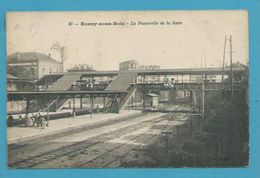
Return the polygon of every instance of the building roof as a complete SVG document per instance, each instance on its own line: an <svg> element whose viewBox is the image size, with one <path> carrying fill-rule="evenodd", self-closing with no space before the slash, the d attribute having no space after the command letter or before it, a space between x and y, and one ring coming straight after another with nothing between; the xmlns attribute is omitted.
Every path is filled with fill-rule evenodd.
<svg viewBox="0 0 260 178"><path fill-rule="evenodd" d="M7 56L7 60L11 62L12 61L33 61L31 60L46 61L50 62L59 63L59 64L61 63L56 60L50 57L49 56L42 53L32 52L26 52L22 53L18 52Z"/></svg>
<svg viewBox="0 0 260 178"><path fill-rule="evenodd" d="M204 69L200 68L192 68L172 69L166 69L146 70L134 70L128 71L126 72L133 73L138 73L138 75L186 75L184 74L199 75L203 74L212 75L218 75L222 74L222 71L223 69L219 67L220 68L208 68ZM96 71L78 72L80 71L74 72L66 72L54 73L45 75L45 77L48 76L53 76L72 75L72 74L76 75L80 74L86 76L116 76L121 71L117 70L113 70L107 71L109 70L105 71ZM234 67L233 70L233 72L239 72L237 73L246 72L245 68L243 67ZM230 73L230 69L229 68L225 68L224 70L224 74L228 74Z"/></svg>
<svg viewBox="0 0 260 178"><path fill-rule="evenodd" d="M149 93L146 95L153 97L158 97L158 95L153 93Z"/></svg>
<svg viewBox="0 0 260 178"><path fill-rule="evenodd" d="M12 75L8 74L6 74L6 78L9 80L13 80L18 79L18 78Z"/></svg>
<svg viewBox="0 0 260 178"><path fill-rule="evenodd" d="M27 78L21 79L9 74L6 74L6 78L8 83L12 81L13 82L16 84L19 83L27 84L31 84L33 81L33 79L31 78Z"/></svg>

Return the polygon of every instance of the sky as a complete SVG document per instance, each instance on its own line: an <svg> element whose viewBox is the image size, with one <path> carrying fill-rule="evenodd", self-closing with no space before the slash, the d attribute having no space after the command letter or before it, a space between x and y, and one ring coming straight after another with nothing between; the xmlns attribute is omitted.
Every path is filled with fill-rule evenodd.
<svg viewBox="0 0 260 178"><path fill-rule="evenodd" d="M7 55L17 52L38 52L48 54L50 53L53 58L60 61L60 56L59 51L51 49L51 46L57 42L63 47L65 47L65 53L66 59L64 63L66 69L77 64L88 64L93 66L97 70L117 70L120 62L127 60L138 60L141 65L158 65L165 69L174 68L180 68L201 67L201 61L208 67L218 67L222 65L225 35L229 36L232 35L232 56L234 62L238 61L242 63L246 64L248 60L248 16L247 11L238 11L123 11L116 11L62 12L9 12L6 17L7 45ZM226 61L229 65L230 47L230 41L226 42ZM121 21L125 25L118 25ZM115 21L117 25L112 25ZM84 21L84 25L80 24Z"/></svg>

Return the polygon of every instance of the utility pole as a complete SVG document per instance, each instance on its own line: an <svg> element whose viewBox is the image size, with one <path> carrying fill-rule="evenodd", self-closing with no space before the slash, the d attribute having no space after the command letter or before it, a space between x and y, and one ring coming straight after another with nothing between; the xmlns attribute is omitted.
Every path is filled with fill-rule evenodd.
<svg viewBox="0 0 260 178"><path fill-rule="evenodd" d="M233 75L232 60L232 35L230 35L230 40L229 38L230 42L230 79L231 91L231 95L233 98Z"/></svg>
<svg viewBox="0 0 260 178"><path fill-rule="evenodd" d="M223 55L223 59L222 72L221 87L222 91L224 88L224 83L223 85L224 79L224 75L225 61L226 47L227 36L225 34L224 46Z"/></svg>
<svg viewBox="0 0 260 178"><path fill-rule="evenodd" d="M205 118L205 87L204 76L203 74L202 80L203 78L202 85L202 116L204 120Z"/></svg>
<svg viewBox="0 0 260 178"><path fill-rule="evenodd" d="M165 135L165 148L166 162L166 166L168 166L168 161L169 153L168 155L169 151L168 138L169 134L172 134L172 131L162 131L161 134Z"/></svg>
<svg viewBox="0 0 260 178"><path fill-rule="evenodd" d="M190 114L190 126L191 134L191 138L193 138L193 123L192 118L193 120L192 113L193 112L188 113Z"/></svg>
<svg viewBox="0 0 260 178"><path fill-rule="evenodd" d="M203 66L203 59L201 54L201 62L200 60L201 64L200 65L202 66L200 66L202 70Z"/></svg>
<svg viewBox="0 0 260 178"><path fill-rule="evenodd" d="M201 78L202 76L201 87L201 109L202 117L204 120L205 116L205 88L204 73L203 62L203 58L201 55L201 66L202 74ZM204 67L206 67L206 62L205 58L206 60L205 54L205 50L204 52Z"/></svg>
<svg viewBox="0 0 260 178"><path fill-rule="evenodd" d="M204 68L206 69L207 68L206 59L206 52L204 50Z"/></svg>

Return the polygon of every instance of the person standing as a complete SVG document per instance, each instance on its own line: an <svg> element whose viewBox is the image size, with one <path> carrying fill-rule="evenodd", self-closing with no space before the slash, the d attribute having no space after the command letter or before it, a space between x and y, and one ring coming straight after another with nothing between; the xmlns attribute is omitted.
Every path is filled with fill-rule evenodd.
<svg viewBox="0 0 260 178"><path fill-rule="evenodd" d="M31 119L32 123L32 127L33 125L35 121L34 122L35 118L34 114L32 114Z"/></svg>
<svg viewBox="0 0 260 178"><path fill-rule="evenodd" d="M42 117L40 113L39 112L38 118L37 127L41 126L42 128Z"/></svg>
<svg viewBox="0 0 260 178"><path fill-rule="evenodd" d="M23 119L20 113L18 119L18 124L19 126L22 125L23 121Z"/></svg>
<svg viewBox="0 0 260 178"><path fill-rule="evenodd" d="M34 127L36 123L36 127L38 122L38 118L37 114L35 115L33 115L33 127Z"/></svg>
<svg viewBox="0 0 260 178"><path fill-rule="evenodd" d="M28 125L30 128L33 124L33 116L32 116L28 118Z"/></svg>
<svg viewBox="0 0 260 178"><path fill-rule="evenodd" d="M42 116L40 120L40 125L43 130L46 126L46 120L44 116Z"/></svg>
<svg viewBox="0 0 260 178"><path fill-rule="evenodd" d="M11 127L12 127L14 123L14 119L12 115L9 115L8 118L8 126Z"/></svg>
<svg viewBox="0 0 260 178"><path fill-rule="evenodd" d="M97 114L101 113L100 112L99 109L99 105L97 105L96 110Z"/></svg>
<svg viewBox="0 0 260 178"><path fill-rule="evenodd" d="M29 118L27 113L24 118L24 126L27 127L28 127L29 123Z"/></svg>

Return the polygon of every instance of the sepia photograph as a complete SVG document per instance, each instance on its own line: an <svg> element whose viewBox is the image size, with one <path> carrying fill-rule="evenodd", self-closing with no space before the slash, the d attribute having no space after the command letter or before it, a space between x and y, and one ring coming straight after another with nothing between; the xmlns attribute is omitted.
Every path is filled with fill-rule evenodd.
<svg viewBox="0 0 260 178"><path fill-rule="evenodd" d="M6 12L6 85L7 165L8 169L98 168L240 168L249 166L249 53L248 12L244 10L162 10L158 11L56 11Z"/></svg>

